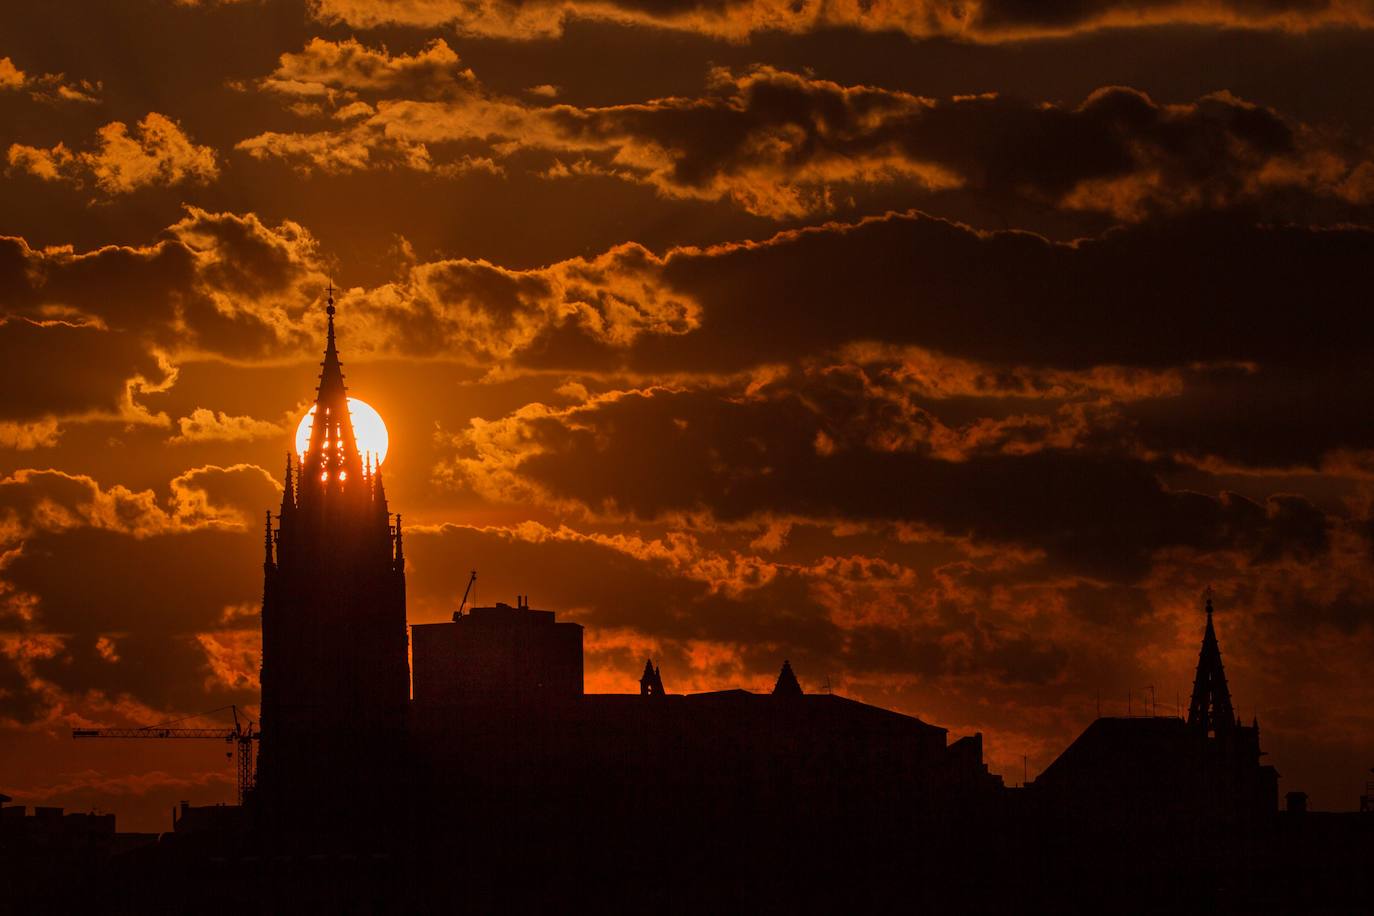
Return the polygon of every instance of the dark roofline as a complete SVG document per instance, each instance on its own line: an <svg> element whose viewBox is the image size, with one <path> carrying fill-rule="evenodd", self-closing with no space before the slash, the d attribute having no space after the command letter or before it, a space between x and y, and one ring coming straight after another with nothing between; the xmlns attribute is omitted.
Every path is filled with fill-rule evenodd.
<svg viewBox="0 0 1374 916"><path fill-rule="evenodd" d="M734 699L738 701L768 705L793 705L799 702L814 704L842 704L863 709L868 715L878 715L892 720L913 723L923 728L941 733L947 737L950 731L946 728L928 723L916 717L835 694L803 694L799 696L778 697L770 693L760 693L738 688L730 688L722 690L683 694L665 694L662 698L646 701L638 694L583 694L583 698L594 701L598 698L622 698L627 702L659 702L663 701L686 702Z"/></svg>

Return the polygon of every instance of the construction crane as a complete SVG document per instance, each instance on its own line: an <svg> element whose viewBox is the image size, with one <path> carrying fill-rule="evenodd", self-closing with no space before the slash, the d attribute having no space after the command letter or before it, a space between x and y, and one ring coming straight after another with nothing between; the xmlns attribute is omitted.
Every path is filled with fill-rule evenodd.
<svg viewBox="0 0 1374 916"><path fill-rule="evenodd" d="M260 738L260 733L246 716L241 722L237 707L232 705L152 726L137 728L73 728L72 735L73 739L92 738L176 739L215 739L234 744L237 758L237 804L243 805L254 784L254 742ZM232 711L234 722L233 727L203 728L173 727L178 723L227 710ZM225 756L235 756L235 751L230 751Z"/></svg>
<svg viewBox="0 0 1374 916"><path fill-rule="evenodd" d="M456 621L460 618L466 605L473 586L477 578L477 571L472 569L471 576L466 587L459 609L453 614L453 620Z"/></svg>

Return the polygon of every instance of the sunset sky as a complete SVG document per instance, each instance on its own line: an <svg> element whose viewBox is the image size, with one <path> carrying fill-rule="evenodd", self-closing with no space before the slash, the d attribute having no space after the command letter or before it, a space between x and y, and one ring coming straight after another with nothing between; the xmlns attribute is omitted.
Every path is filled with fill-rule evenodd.
<svg viewBox="0 0 1374 916"><path fill-rule="evenodd" d="M232 765L216 742L72 742L71 726L147 724L235 703L256 712L263 511L278 504L285 457L315 389L331 278L347 384L388 423L387 496L405 519L410 623L449 619L474 568L483 605L517 596L586 626L588 691L630 692L650 655L670 692L769 687L786 657L808 691L832 690L985 738L990 765L1014 784L1044 768L1095 716L1187 704L1210 584L1233 699L1283 777L1321 808L1353 809L1374 758L1374 293L1374 1L1327 0L48 0L0 5L0 787L17 802L114 811L123 829L167 830L175 801L232 801Z"/></svg>

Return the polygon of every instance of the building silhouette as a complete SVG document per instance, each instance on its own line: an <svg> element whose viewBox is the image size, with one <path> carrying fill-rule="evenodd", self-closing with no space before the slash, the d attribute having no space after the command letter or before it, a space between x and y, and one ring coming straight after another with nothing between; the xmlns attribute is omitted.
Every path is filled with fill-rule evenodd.
<svg viewBox="0 0 1374 916"><path fill-rule="evenodd" d="M1207 823L1257 824L1272 818L1278 807L1278 771L1261 761L1258 720L1244 726L1234 712L1213 620L1211 595L1206 598L1206 622L1187 719L1161 715L1097 718L1035 781L1032 788L1046 816L1083 821L1190 829Z"/></svg>
<svg viewBox="0 0 1374 916"><path fill-rule="evenodd" d="M275 529L267 517L262 608L261 737L256 785L257 807L264 817L327 828L338 818L375 823L402 802L393 790L403 766L410 689L407 653L405 566L400 518L390 516L380 467L360 453L349 412L343 372L336 344L332 292L327 309L328 332L308 448L296 467L288 455L282 500Z"/></svg>
<svg viewBox="0 0 1374 916"><path fill-rule="evenodd" d="M638 694L584 695L582 627L518 600L455 614L450 622L414 626L411 662L407 657L404 554L400 518L390 516L380 469L359 452L349 412L330 298L326 345L307 450L296 468L289 457L277 525L267 522L264 565L261 742L253 808L264 826L281 834L386 830L388 825L442 823L477 817L482 806L501 798L491 817L509 825L537 797L543 817L561 807L559 800L597 786L600 816L643 809L656 798L716 809L729 794L737 807L749 802L850 808L898 801L916 813L974 803L973 792L988 796L1001 785L982 762L980 735L948 746L946 731L917 719L832 695L805 695L789 663L784 663L771 696L736 690L671 697L651 661Z"/></svg>

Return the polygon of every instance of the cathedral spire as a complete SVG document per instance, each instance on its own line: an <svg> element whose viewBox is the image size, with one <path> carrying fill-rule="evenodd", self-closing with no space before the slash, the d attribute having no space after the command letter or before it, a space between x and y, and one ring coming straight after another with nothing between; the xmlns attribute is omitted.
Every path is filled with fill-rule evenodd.
<svg viewBox="0 0 1374 916"><path fill-rule="evenodd" d="M1188 724L1193 727L1220 734L1228 731L1236 725L1236 719L1224 671L1220 650L1213 623L1213 610L1211 592L1209 587L1206 600L1206 626L1199 657L1188 717Z"/></svg>
<svg viewBox="0 0 1374 916"><path fill-rule="evenodd" d="M337 349L334 322L335 310L332 283L328 292L326 312L327 320L327 339L308 448L302 459L303 488L318 489L321 484L326 491L336 491L360 486L363 475L363 467L352 422L342 368Z"/></svg>

